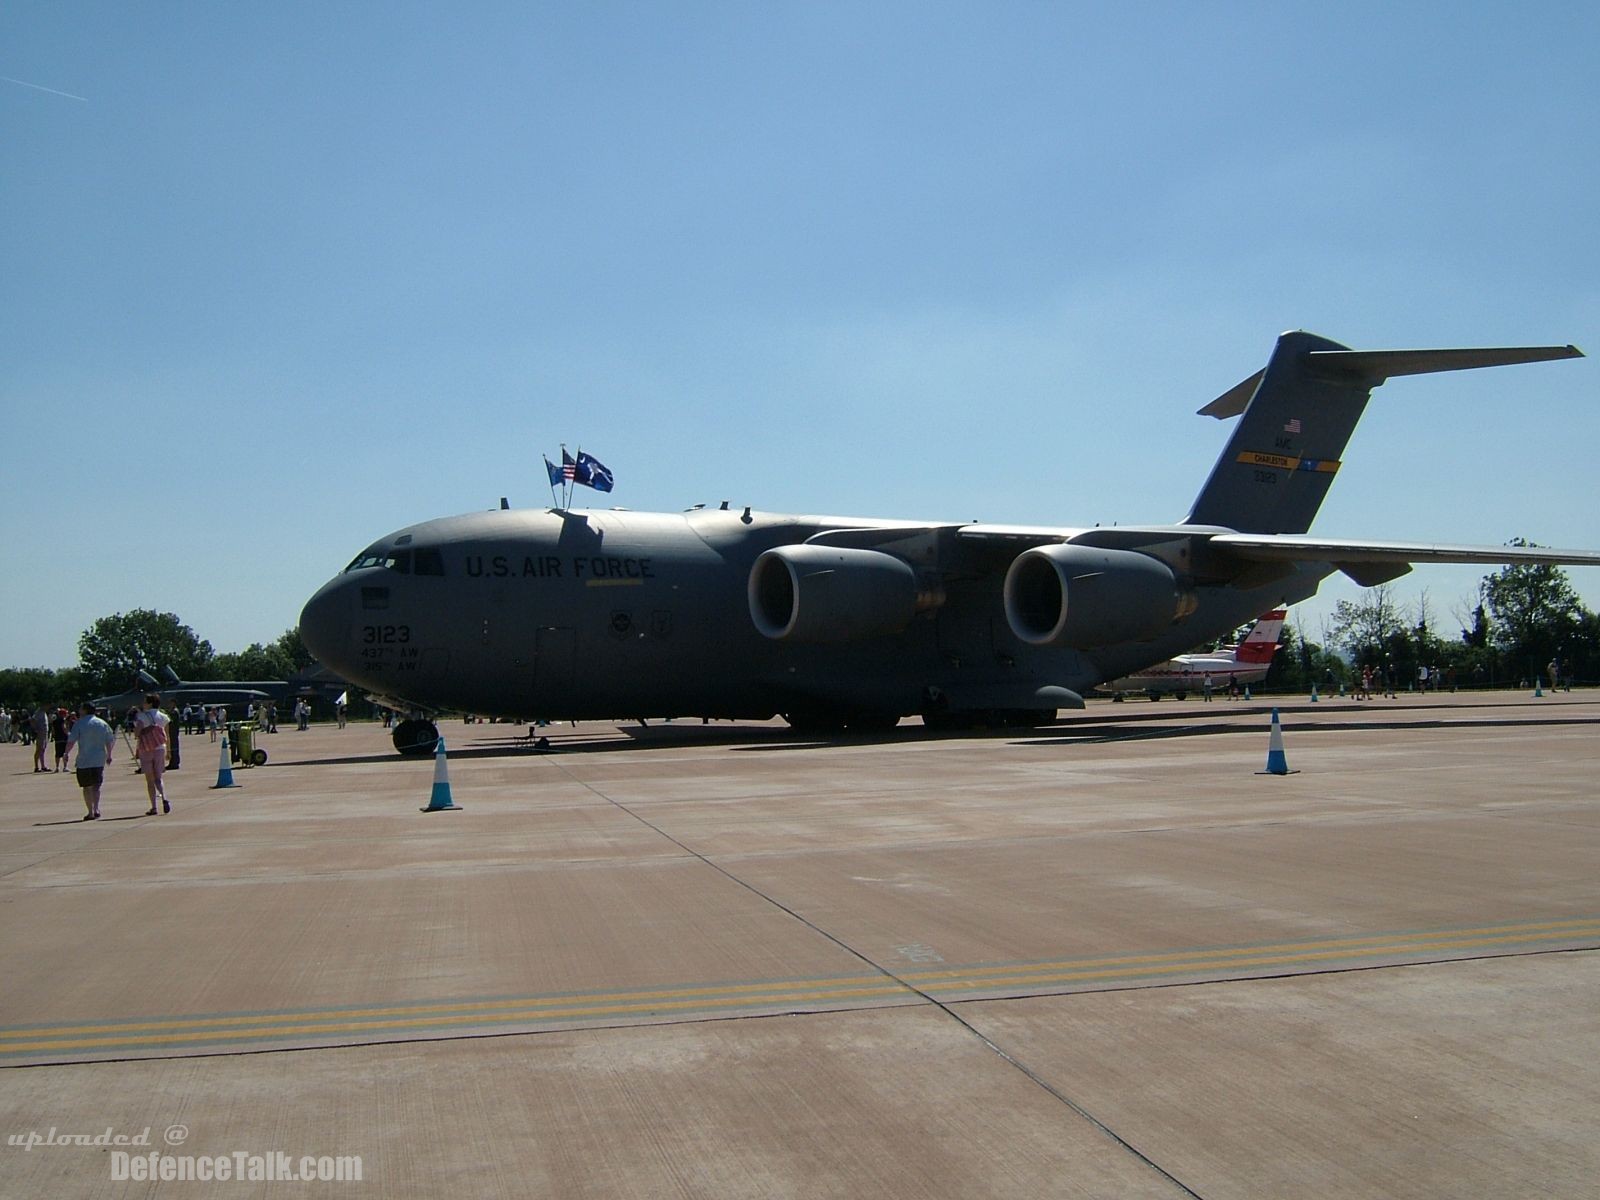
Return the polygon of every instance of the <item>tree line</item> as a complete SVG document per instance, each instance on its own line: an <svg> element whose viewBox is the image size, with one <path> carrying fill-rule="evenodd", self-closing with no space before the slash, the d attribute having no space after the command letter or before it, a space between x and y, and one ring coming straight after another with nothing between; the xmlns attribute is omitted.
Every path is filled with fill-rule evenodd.
<svg viewBox="0 0 1600 1200"><path fill-rule="evenodd" d="M0 706L33 708L41 704L75 704L83 699L120 693L137 687L140 669L164 682L167 668L185 680L285 680L315 664L295 629L289 629L270 643L254 643L242 651L218 653L174 614L139 609L100 618L79 637L77 666L66 668L0 668Z"/></svg>
<svg viewBox="0 0 1600 1200"><path fill-rule="evenodd" d="M1368 588L1360 601L1340 601L1321 631L1321 642L1312 641L1305 630L1284 629L1283 643L1264 686L1292 692L1355 683L1364 668L1371 668L1380 683L1387 673L1400 688L1414 686L1424 666L1459 687L1531 687L1536 679L1548 684L1547 665L1555 661L1564 679L1592 682L1600 678L1600 617L1583 606L1565 571L1550 565L1509 566L1481 581L1475 604L1452 612L1455 635L1440 617L1426 591L1409 604L1401 600L1389 583ZM1512 546L1532 545L1515 538Z"/></svg>

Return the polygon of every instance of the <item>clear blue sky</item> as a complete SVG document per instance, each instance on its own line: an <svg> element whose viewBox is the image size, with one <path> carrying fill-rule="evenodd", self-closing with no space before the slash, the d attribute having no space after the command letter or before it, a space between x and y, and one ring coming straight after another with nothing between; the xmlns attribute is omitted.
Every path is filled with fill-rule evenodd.
<svg viewBox="0 0 1600 1200"><path fill-rule="evenodd" d="M767 510L1078 525L1180 519L1229 431L1193 411L1262 365L1277 332L1299 326L1363 348L1573 342L1600 356L1600 7L1592 3L1242 4L94 4L21 1L0 10L0 425L4 429L0 665L71 665L79 634L98 616L144 606L175 612L221 652L280 635L312 591L378 534L438 514L549 502L539 454L582 443L615 470L619 506L672 510L723 499ZM1315 530L1327 535L1600 547L1600 359L1395 381L1377 391ZM1483 572L1431 567L1399 582L1446 621ZM1298 614L1307 626L1355 587L1335 580ZM1586 603L1600 608L1600 571L1572 572Z"/></svg>

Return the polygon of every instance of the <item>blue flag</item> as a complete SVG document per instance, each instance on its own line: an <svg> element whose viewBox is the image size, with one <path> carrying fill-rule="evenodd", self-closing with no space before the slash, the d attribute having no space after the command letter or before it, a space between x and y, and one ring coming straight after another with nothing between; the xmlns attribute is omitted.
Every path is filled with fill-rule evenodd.
<svg viewBox="0 0 1600 1200"><path fill-rule="evenodd" d="M598 491L609 492L613 490L614 482L612 472L595 458L585 452L580 451L575 463L574 481L591 487Z"/></svg>
<svg viewBox="0 0 1600 1200"><path fill-rule="evenodd" d="M544 456L544 460L549 478L549 481L552 487L560 485L564 482L565 476L562 468L557 466L550 461L548 456Z"/></svg>

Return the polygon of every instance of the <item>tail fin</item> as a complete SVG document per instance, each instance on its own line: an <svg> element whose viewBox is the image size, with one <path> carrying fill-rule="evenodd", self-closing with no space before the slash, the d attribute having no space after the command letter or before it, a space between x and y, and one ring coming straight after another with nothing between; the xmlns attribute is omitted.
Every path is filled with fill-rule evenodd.
<svg viewBox="0 0 1600 1200"><path fill-rule="evenodd" d="M1374 388L1393 376L1512 364L1582 356L1573 346L1450 350L1355 351L1317 335L1299 331L1282 334L1266 367L1199 411L1220 419L1243 414L1237 428L1196 499L1185 524L1222 526L1243 532L1296 534L1307 532L1340 466L1340 458Z"/></svg>
<svg viewBox="0 0 1600 1200"><path fill-rule="evenodd" d="M1235 651L1234 658L1237 663L1261 665L1270 663L1278 647L1278 639L1287 614L1285 609L1278 609L1261 616Z"/></svg>

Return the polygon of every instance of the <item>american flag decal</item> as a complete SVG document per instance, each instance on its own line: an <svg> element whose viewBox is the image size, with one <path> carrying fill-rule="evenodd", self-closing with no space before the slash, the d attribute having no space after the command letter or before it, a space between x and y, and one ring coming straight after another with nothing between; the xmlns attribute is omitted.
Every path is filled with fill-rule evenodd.
<svg viewBox="0 0 1600 1200"><path fill-rule="evenodd" d="M1284 425L1284 432L1292 434L1298 434L1302 432L1302 428L1301 421L1297 418L1292 418Z"/></svg>

